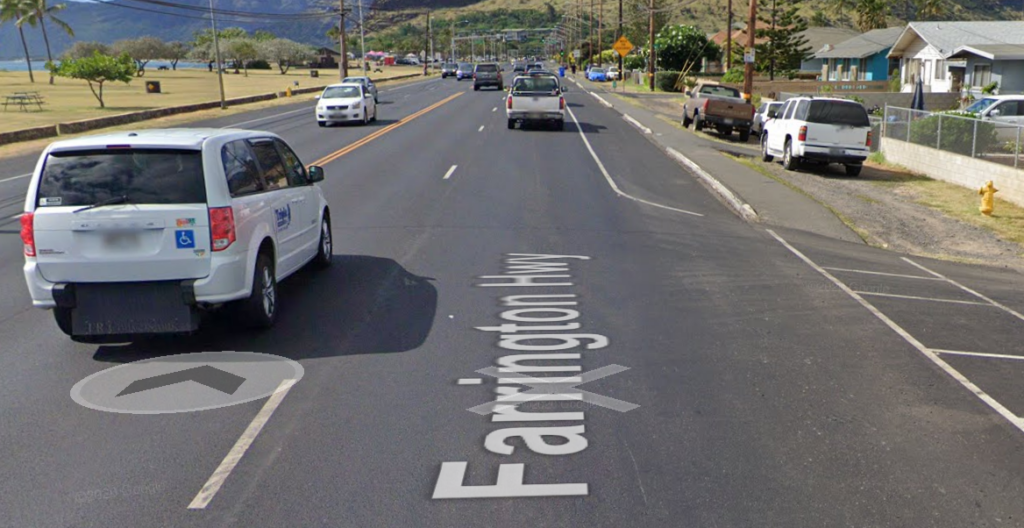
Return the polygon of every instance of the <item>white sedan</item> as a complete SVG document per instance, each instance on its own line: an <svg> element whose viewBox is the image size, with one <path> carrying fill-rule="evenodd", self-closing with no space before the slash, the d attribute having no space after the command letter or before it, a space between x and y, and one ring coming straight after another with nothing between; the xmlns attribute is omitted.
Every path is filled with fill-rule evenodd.
<svg viewBox="0 0 1024 528"><path fill-rule="evenodd" d="M362 83L341 83L327 86L317 98L316 115L318 125L322 127L332 123L357 121L363 124L377 120L377 105L371 92Z"/></svg>

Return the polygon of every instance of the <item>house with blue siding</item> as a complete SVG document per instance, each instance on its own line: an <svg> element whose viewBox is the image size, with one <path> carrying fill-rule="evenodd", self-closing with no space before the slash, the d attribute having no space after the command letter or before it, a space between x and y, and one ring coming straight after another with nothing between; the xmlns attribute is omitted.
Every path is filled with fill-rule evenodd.
<svg viewBox="0 0 1024 528"><path fill-rule="evenodd" d="M822 80L833 81L884 81L888 79L890 72L898 68L898 63L891 62L887 54L905 29L901 27L872 30L839 43L833 46L828 46L814 54L814 58L822 61Z"/></svg>
<svg viewBox="0 0 1024 528"><path fill-rule="evenodd" d="M853 29L825 27L811 27L797 34L798 38L806 39L806 45L809 49L809 55L800 62L800 71L805 73L816 72L822 72L823 60L816 57L815 52L827 49L861 34Z"/></svg>

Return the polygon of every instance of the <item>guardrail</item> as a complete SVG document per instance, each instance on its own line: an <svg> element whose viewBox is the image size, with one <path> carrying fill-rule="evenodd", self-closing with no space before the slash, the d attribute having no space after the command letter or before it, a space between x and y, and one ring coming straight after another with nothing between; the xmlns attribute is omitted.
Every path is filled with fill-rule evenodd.
<svg viewBox="0 0 1024 528"><path fill-rule="evenodd" d="M980 119L948 113L937 113L890 106L885 109L883 132L884 137L933 148L947 152L1013 167L1017 169L1022 168L1021 158L1024 153L1024 126L1006 122Z"/></svg>

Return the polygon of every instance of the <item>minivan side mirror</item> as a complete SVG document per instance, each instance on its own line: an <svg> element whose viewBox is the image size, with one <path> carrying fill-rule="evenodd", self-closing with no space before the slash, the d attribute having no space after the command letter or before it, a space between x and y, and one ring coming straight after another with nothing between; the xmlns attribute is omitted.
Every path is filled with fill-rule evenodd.
<svg viewBox="0 0 1024 528"><path fill-rule="evenodd" d="M688 90L685 91L685 96L690 97L692 97L692 91Z"/></svg>
<svg viewBox="0 0 1024 528"><path fill-rule="evenodd" d="M561 89L561 93L567 93L569 90L567 86L563 86L559 89Z"/></svg>
<svg viewBox="0 0 1024 528"><path fill-rule="evenodd" d="M322 167L313 165L308 167L308 179L310 183L314 183L324 181L325 177L324 171Z"/></svg>

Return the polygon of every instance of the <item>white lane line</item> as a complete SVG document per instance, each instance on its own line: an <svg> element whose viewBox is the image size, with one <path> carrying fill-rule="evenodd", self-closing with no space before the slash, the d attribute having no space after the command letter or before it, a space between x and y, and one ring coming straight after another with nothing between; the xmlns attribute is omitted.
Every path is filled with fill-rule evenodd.
<svg viewBox="0 0 1024 528"><path fill-rule="evenodd" d="M883 293L860 291L854 291L858 294L863 295L903 299L938 302L959 304L983 306L993 306L989 304L971 301L924 297Z"/></svg>
<svg viewBox="0 0 1024 528"><path fill-rule="evenodd" d="M478 132L482 132L484 130L485 126L483 125L481 125L478 130Z"/></svg>
<svg viewBox="0 0 1024 528"><path fill-rule="evenodd" d="M497 107L493 107L495 108L492 108L492 112L496 112L497 111Z"/></svg>
<svg viewBox="0 0 1024 528"><path fill-rule="evenodd" d="M482 378L461 378L457 380L457 385L478 385L482 384Z"/></svg>
<svg viewBox="0 0 1024 528"><path fill-rule="evenodd" d="M27 173L29 174L25 174L4 179L0 179L0 183L3 183L16 180L30 177L34 173Z"/></svg>
<svg viewBox="0 0 1024 528"><path fill-rule="evenodd" d="M616 194L623 197L651 206L690 215L703 217L703 214L693 212L659 204L638 198L621 191L610 175L602 162L589 142L572 110L567 107L566 109L576 126L579 134L592 157L594 159L607 182Z"/></svg>
<svg viewBox="0 0 1024 528"><path fill-rule="evenodd" d="M685 166L698 177L711 186L713 190L721 196L737 211L748 221L754 221L758 219L758 215L754 209L748 204L739 199L736 195L719 181L697 164L671 147L667 147L666 151L669 155Z"/></svg>
<svg viewBox="0 0 1024 528"><path fill-rule="evenodd" d="M205 509L262 429L292 387L298 380L294 379L287 379L282 381L278 387L232 448L224 459L189 505L187 509Z"/></svg>
<svg viewBox="0 0 1024 528"><path fill-rule="evenodd" d="M941 281L942 279L937 278L911 275L888 273L864 270L832 267L823 267L823 269L834 271L882 276L915 279L935 281Z"/></svg>
<svg viewBox="0 0 1024 528"><path fill-rule="evenodd" d="M881 312L870 303L828 272L816 264L772 230L766 230L786 248L813 269L825 277L860 304L921 353L1004 418L1024 433L1024 421L982 390L941 358Z"/></svg>
<svg viewBox="0 0 1024 528"><path fill-rule="evenodd" d="M932 351L939 354L986 358L1016 360L1024 360L1024 356L1018 356L1002 354L971 352L936 349L932 349Z"/></svg>
<svg viewBox="0 0 1024 528"><path fill-rule="evenodd" d="M623 114L623 119L624 119L646 134L651 134L652 130L642 124L631 116L627 114Z"/></svg>
<svg viewBox="0 0 1024 528"><path fill-rule="evenodd" d="M457 169L457 165L452 165L451 167L444 176L443 179L445 180L449 179L456 170Z"/></svg>
<svg viewBox="0 0 1024 528"><path fill-rule="evenodd" d="M975 296L994 306L1003 310L1021 320L1024 321L1024 315L998 302L943 275L933 271L905 257L900 257L905 261L918 268L961 289L962 290Z"/></svg>
<svg viewBox="0 0 1024 528"><path fill-rule="evenodd" d="M594 92L588 92L604 105L609 108L613 107L613 105Z"/></svg>
<svg viewBox="0 0 1024 528"><path fill-rule="evenodd" d="M16 214L8 218L9 219L13 220L14 219L19 219L22 215L23 217L23 213L18 213L20 214Z"/></svg>
<svg viewBox="0 0 1024 528"><path fill-rule="evenodd" d="M235 128L241 126L262 121L268 120L279 117L293 114L301 112L308 112L313 109L309 107L299 109L263 117L241 122L221 127L221 129Z"/></svg>

